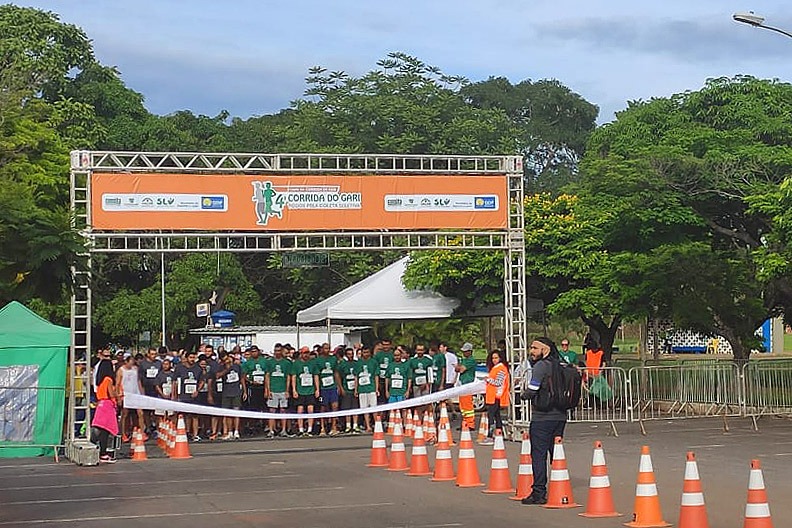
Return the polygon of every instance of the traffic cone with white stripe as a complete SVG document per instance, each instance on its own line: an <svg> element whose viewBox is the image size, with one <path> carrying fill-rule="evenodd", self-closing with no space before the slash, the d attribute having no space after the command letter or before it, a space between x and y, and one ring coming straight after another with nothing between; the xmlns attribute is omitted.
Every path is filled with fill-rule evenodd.
<svg viewBox="0 0 792 528"><path fill-rule="evenodd" d="M648 446L642 446L634 507L633 520L624 525L633 528L659 528L671 526L670 524L663 520L659 498L650 454L650 450Z"/></svg>
<svg viewBox="0 0 792 528"><path fill-rule="evenodd" d="M387 434L388 436L392 436L394 432L395 417L396 411L392 410L389 413L387 429Z"/></svg>
<svg viewBox="0 0 792 528"><path fill-rule="evenodd" d="M680 528L709 528L709 525L700 478L694 453L688 451L686 462L678 526Z"/></svg>
<svg viewBox="0 0 792 528"><path fill-rule="evenodd" d="M480 444L485 441L488 437L489 432L489 428L488 417L486 413L482 413L480 420L480 425L479 425L477 441Z"/></svg>
<svg viewBox="0 0 792 528"><path fill-rule="evenodd" d="M514 493L515 489L512 485L505 448L504 438L500 429L495 431L494 438L493 457L492 457L489 481L487 489L481 491L484 493L492 494L507 493Z"/></svg>
<svg viewBox="0 0 792 528"><path fill-rule="evenodd" d="M745 511L745 516L743 528L773 528L773 523L771 517L761 466L759 460L752 460L749 480L748 495Z"/></svg>
<svg viewBox="0 0 792 528"><path fill-rule="evenodd" d="M133 432L132 446L131 447L132 451L132 455L131 460L136 461L143 461L148 460L147 457L146 450L143 438L143 435L139 428L135 428Z"/></svg>
<svg viewBox="0 0 792 528"><path fill-rule="evenodd" d="M158 421L157 430L157 442L156 440L157 445L160 449L164 449L165 442L164 435L164 421L161 417Z"/></svg>
<svg viewBox="0 0 792 528"><path fill-rule="evenodd" d="M543 506L546 508L559 509L579 507L581 505L574 502L573 494L563 445L561 436L556 436L548 486L548 490L547 503Z"/></svg>
<svg viewBox="0 0 792 528"><path fill-rule="evenodd" d="M405 432L404 436L407 438L413 438L414 424L412 412L409 408L406 414L406 418L404 430Z"/></svg>
<svg viewBox="0 0 792 528"><path fill-rule="evenodd" d="M175 440L175 447L169 457L173 459L187 459L192 458L190 454L187 437L185 424L183 415L179 415L178 418L177 432Z"/></svg>
<svg viewBox="0 0 792 528"><path fill-rule="evenodd" d="M173 421L169 420L166 425L166 447L165 452L169 458L175 447L175 431Z"/></svg>
<svg viewBox="0 0 792 528"><path fill-rule="evenodd" d="M593 518L606 517L614 517L623 515L615 511L615 508L603 449L600 441L594 442L594 448L587 505L585 512L578 515Z"/></svg>
<svg viewBox="0 0 792 528"><path fill-rule="evenodd" d="M521 500L531 494L533 483L533 476L531 450L531 445L528 433L524 432L522 441L516 491L515 495L509 498L512 500Z"/></svg>
<svg viewBox="0 0 792 528"><path fill-rule="evenodd" d="M391 446L390 459L387 471L403 471L409 468L406 457L405 447L403 439L402 426L397 417L394 427L394 434Z"/></svg>
<svg viewBox="0 0 792 528"><path fill-rule="evenodd" d="M477 465L473 443L470 431L463 423L458 458L458 471L456 479L456 485L460 487L476 487L485 485L481 482Z"/></svg>
<svg viewBox="0 0 792 528"><path fill-rule="evenodd" d="M441 430L439 434L439 439L436 451L434 472L431 481L452 481L456 479L454 472L452 456L448 443L447 431Z"/></svg>
<svg viewBox="0 0 792 528"><path fill-rule="evenodd" d="M431 476L432 472L429 465L427 450L424 440L422 428L419 421L414 430L414 436L411 454L410 468L406 475L411 476Z"/></svg>
<svg viewBox="0 0 792 528"><path fill-rule="evenodd" d="M372 442L372 448L370 462L367 466L370 467L388 467L389 464L387 452L387 448L384 431L380 415L375 415L375 424Z"/></svg>
<svg viewBox="0 0 792 528"><path fill-rule="evenodd" d="M435 423L434 414L435 413L427 411L426 419L424 420L425 436L428 442L435 442L438 438L438 434Z"/></svg>
<svg viewBox="0 0 792 528"><path fill-rule="evenodd" d="M439 428L446 428L448 434L448 438L449 446L454 446L457 444L454 442L453 435L451 429L450 420L445 402L443 402L441 406Z"/></svg>

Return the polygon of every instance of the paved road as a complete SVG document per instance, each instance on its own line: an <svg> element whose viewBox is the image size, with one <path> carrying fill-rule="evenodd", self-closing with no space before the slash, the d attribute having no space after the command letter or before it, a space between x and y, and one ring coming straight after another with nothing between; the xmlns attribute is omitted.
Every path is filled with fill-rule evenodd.
<svg viewBox="0 0 792 528"><path fill-rule="evenodd" d="M777 527L792 526L792 422L785 420L763 419L759 432L752 432L747 421L731 422L731 432L724 434L719 421L650 422L646 438L633 427L620 427L620 437L607 436L608 427L579 424L568 427L566 450L576 502L586 503L592 444L597 438L603 440L617 509L629 515L614 519L586 519L576 515L583 509L554 511L534 506L524 506L501 495L485 495L478 489L458 489L451 483L439 483L367 467L371 437L277 440L191 445L194 457L189 460L166 460L150 445L148 462L120 461L116 464L85 468L43 459L0 460L0 526L86 526L194 528L234 526L328 528L410 527L421 528L508 526L562 528L621 526L631 515L640 447L644 443L651 446L665 520L676 525L687 449L696 451L712 528L740 527L747 493L749 460L758 456L762 461L774 522ZM479 446L475 450L482 478L487 481L491 448ZM508 444L509 463L514 479L520 444Z"/></svg>

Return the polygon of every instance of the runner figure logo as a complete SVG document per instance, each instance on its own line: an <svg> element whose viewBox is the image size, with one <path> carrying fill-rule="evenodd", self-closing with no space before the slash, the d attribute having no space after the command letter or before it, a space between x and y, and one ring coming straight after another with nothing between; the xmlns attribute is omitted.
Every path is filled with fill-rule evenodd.
<svg viewBox="0 0 792 528"><path fill-rule="evenodd" d="M283 209L286 204L285 196L274 189L271 182L264 182L254 181L252 183L254 190L252 199L255 203L255 208L257 219L257 225L267 226L270 218L274 216L282 220Z"/></svg>

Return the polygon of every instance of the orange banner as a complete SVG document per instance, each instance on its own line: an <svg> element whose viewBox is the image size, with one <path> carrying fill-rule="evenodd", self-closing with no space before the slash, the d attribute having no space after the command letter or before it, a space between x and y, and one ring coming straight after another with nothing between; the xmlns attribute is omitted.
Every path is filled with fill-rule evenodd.
<svg viewBox="0 0 792 528"><path fill-rule="evenodd" d="M103 230L191 230L212 231L223 230L256 231L419 229L502 229L508 226L508 193L506 176L407 175L393 176L367 175L212 175L148 173L95 173L91 175L92 228Z"/></svg>

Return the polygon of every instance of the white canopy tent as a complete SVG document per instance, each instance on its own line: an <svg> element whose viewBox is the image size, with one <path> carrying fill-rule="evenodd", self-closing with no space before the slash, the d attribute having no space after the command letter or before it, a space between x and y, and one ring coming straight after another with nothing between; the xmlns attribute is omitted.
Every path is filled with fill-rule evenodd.
<svg viewBox="0 0 792 528"><path fill-rule="evenodd" d="M336 320L393 320L449 318L460 303L457 299L449 298L431 291L406 289L401 280L409 259L407 256L353 285L316 304L297 313L297 324Z"/></svg>

